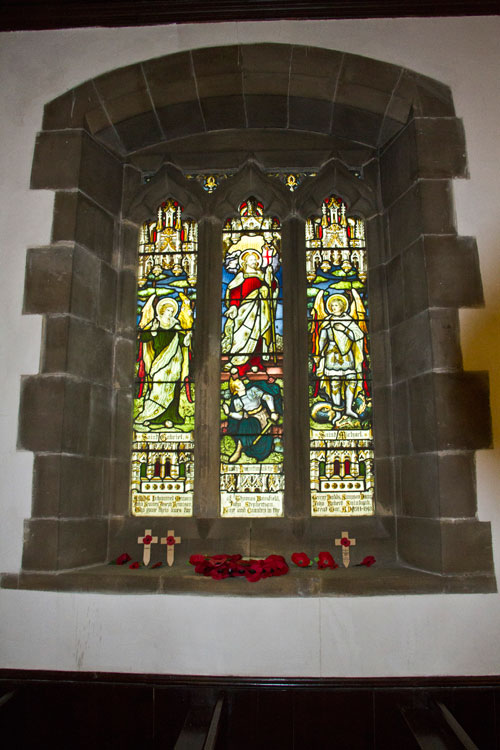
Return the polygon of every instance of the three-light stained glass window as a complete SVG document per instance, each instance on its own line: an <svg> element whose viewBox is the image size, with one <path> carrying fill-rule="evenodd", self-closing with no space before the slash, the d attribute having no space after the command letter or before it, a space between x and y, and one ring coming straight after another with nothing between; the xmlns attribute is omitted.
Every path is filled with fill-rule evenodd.
<svg viewBox="0 0 500 750"><path fill-rule="evenodd" d="M283 493L284 487L282 429L283 399L283 337L281 243L280 223L277 218L266 216L263 204L250 196L239 208L239 215L226 220L223 231L223 267L221 353L221 439L220 500L222 517L278 517L283 515Z"/></svg>
<svg viewBox="0 0 500 750"><path fill-rule="evenodd" d="M333 194L322 203L321 215L308 217L306 224L306 258L309 346L310 470L311 498L311 512L313 516L370 515L373 511L374 480L373 475L372 394L368 328L369 312L366 287L367 271L364 225L362 220L348 216L346 204Z"/></svg>
<svg viewBox="0 0 500 750"><path fill-rule="evenodd" d="M197 223L183 217L183 209L176 200L169 199L159 206L156 220L143 224L139 240L135 385L134 399L131 491L132 513L137 516L191 516L193 505L193 475L195 390L192 375L192 343L195 312L197 269Z"/></svg>

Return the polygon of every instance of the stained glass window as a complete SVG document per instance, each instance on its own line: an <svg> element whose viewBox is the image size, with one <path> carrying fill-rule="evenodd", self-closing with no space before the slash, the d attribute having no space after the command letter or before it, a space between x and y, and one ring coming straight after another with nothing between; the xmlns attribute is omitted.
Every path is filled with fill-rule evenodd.
<svg viewBox="0 0 500 750"><path fill-rule="evenodd" d="M135 516L168 515L192 516L193 491L193 442L195 395L192 373L192 340L195 312L197 265L197 223L182 217L183 210L177 201L170 199L160 205L156 220L147 222L142 226L139 243L138 274L135 392L133 411L133 432L131 488L132 512Z"/></svg>
<svg viewBox="0 0 500 750"><path fill-rule="evenodd" d="M275 517L283 515L283 491L284 487L282 431L283 395L283 346L281 244L280 224L277 218L265 215L263 204L251 196L239 207L239 216L226 220L223 232L223 254L221 398L221 460L220 479L221 513L222 517Z"/></svg>
<svg viewBox="0 0 500 750"><path fill-rule="evenodd" d="M374 491L371 378L368 327L369 313L366 284L367 272L364 224L362 220L348 216L346 204L336 196L330 196L323 202L321 216L308 217L306 224L306 263L309 333L310 480L311 481L312 516L373 515L373 495Z"/></svg>

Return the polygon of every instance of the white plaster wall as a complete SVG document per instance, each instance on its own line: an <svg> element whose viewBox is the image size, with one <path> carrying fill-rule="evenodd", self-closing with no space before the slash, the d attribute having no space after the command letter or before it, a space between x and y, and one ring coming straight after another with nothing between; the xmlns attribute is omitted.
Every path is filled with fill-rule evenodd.
<svg viewBox="0 0 500 750"><path fill-rule="evenodd" d="M316 45L356 53L401 65L446 82L452 87L457 113L465 123L471 180L455 182L455 198L459 233L477 237L487 308L460 313L465 367L490 370L495 439L500 446L500 349L497 344L500 316L499 166L500 162L500 17L452 19L391 19L354 21L233 23L122 29L93 29L0 34L0 223L1 283L3 310L0 343L0 375L3 393L0 403L0 459L1 481L0 570L16 572L21 564L23 519L30 516L32 455L15 450L20 376L38 371L41 319L21 316L26 247L49 243L53 193L28 190L35 134L41 127L43 104L76 84L106 71L144 59L195 47L267 41ZM442 674L499 674L500 594L397 597L253 600L186 596L127 596L5 591L0 591L0 667L194 674L365 676ZM500 452L500 448L477 453L479 519L492 521L496 568L500 575Z"/></svg>

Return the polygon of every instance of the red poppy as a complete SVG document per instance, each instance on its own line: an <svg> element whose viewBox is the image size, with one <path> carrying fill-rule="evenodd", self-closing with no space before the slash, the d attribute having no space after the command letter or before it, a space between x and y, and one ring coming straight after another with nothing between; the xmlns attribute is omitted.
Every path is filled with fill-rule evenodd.
<svg viewBox="0 0 500 750"><path fill-rule="evenodd" d="M364 566L369 567L373 565L376 561L375 557L370 555L364 558L361 563L357 564L360 566Z"/></svg>
<svg viewBox="0 0 500 750"><path fill-rule="evenodd" d="M205 555L197 554L193 554L195 555L191 555L189 559L189 563L193 565L196 565L202 562L205 562L206 558Z"/></svg>
<svg viewBox="0 0 500 750"><path fill-rule="evenodd" d="M206 560L203 560L195 565L195 573L207 576L209 576L213 568L212 567Z"/></svg>
<svg viewBox="0 0 500 750"><path fill-rule="evenodd" d="M306 553L293 553L291 557L292 562L294 562L297 566L302 567L308 567L311 563L310 559Z"/></svg>
<svg viewBox="0 0 500 750"><path fill-rule="evenodd" d="M168 536L166 540L167 545L170 546L175 545L175 537L173 536Z"/></svg>
<svg viewBox="0 0 500 750"><path fill-rule="evenodd" d="M123 565L126 563L131 560L130 554L129 556L128 553L123 553L116 559L115 563L118 565Z"/></svg>
<svg viewBox="0 0 500 750"><path fill-rule="evenodd" d="M209 574L213 580L221 580L229 577L229 573L226 567L222 565L212 568Z"/></svg>
<svg viewBox="0 0 500 750"><path fill-rule="evenodd" d="M345 547L347 547L351 546L351 540L346 537L342 537L341 541L341 545Z"/></svg>
<svg viewBox="0 0 500 750"><path fill-rule="evenodd" d="M152 536L150 535L146 535L143 539L143 543L146 545L150 545L152 541Z"/></svg>
<svg viewBox="0 0 500 750"><path fill-rule="evenodd" d="M251 582L255 582L259 581L263 577L268 577L263 574L264 572L263 565L263 561L253 561L253 563L247 571L245 575L247 581Z"/></svg>
<svg viewBox="0 0 500 750"><path fill-rule="evenodd" d="M132 569L138 569L140 567L140 563L136 561L129 565L129 568Z"/></svg>
<svg viewBox="0 0 500 750"><path fill-rule="evenodd" d="M219 566L225 563L230 557L229 555L225 554L217 554L219 555L210 556L209 561L212 565Z"/></svg>
<svg viewBox="0 0 500 750"><path fill-rule="evenodd" d="M163 563L160 561L151 566L153 570L154 569L161 567Z"/></svg>
<svg viewBox="0 0 500 750"><path fill-rule="evenodd" d="M317 565L318 569L324 569L329 568L333 569L338 568L338 566L330 552L324 551L319 553Z"/></svg>

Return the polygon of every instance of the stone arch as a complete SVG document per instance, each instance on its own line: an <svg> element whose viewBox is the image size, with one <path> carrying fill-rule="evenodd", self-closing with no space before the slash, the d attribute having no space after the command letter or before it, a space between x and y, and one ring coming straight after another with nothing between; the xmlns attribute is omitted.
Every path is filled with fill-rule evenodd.
<svg viewBox="0 0 500 750"><path fill-rule="evenodd" d="M377 517L361 523L379 560L432 572L434 590L491 590L494 585L489 524L477 522L474 480L474 450L491 445L487 377L483 374L462 371L457 308L483 302L475 241L455 234L450 180L467 175L462 121L456 119L450 90L443 84L390 64L331 50L282 44L256 44L191 50L131 65L86 82L47 104L35 151L31 187L56 191L51 246L28 250L24 312L44 315L41 372L23 379L18 446L35 452L33 515L28 522L20 585L39 586L41 572L57 588L55 571L106 562L139 527L127 516L131 372L133 356L133 297L138 224L153 213L166 191L177 196L203 225L206 270L199 297L208 321L200 345L200 376L208 392L214 385L217 322L211 300L218 273L208 250L219 242L220 218L246 188L257 183L264 197L282 213L291 257L301 260L303 222L327 193L338 192L367 224L374 388ZM215 551L237 538L243 552L274 551L272 529L217 520L213 508L215 450L210 431L218 405L202 399L198 446L196 517L183 524L184 554L196 540ZM290 511L281 528L285 554L304 543L316 546L341 529L336 519L312 520L304 513L301 447L304 435L304 371L292 376L296 416L288 431ZM298 263L289 265L287 284L295 290L288 313L297 324L297 336L288 341L292 361L300 361L306 337L306 321L299 322L303 294ZM292 196L265 174L276 169L316 170ZM215 170L231 175L211 197L184 175L190 171ZM113 586L96 573L92 587ZM422 590L415 578L406 590Z"/></svg>

